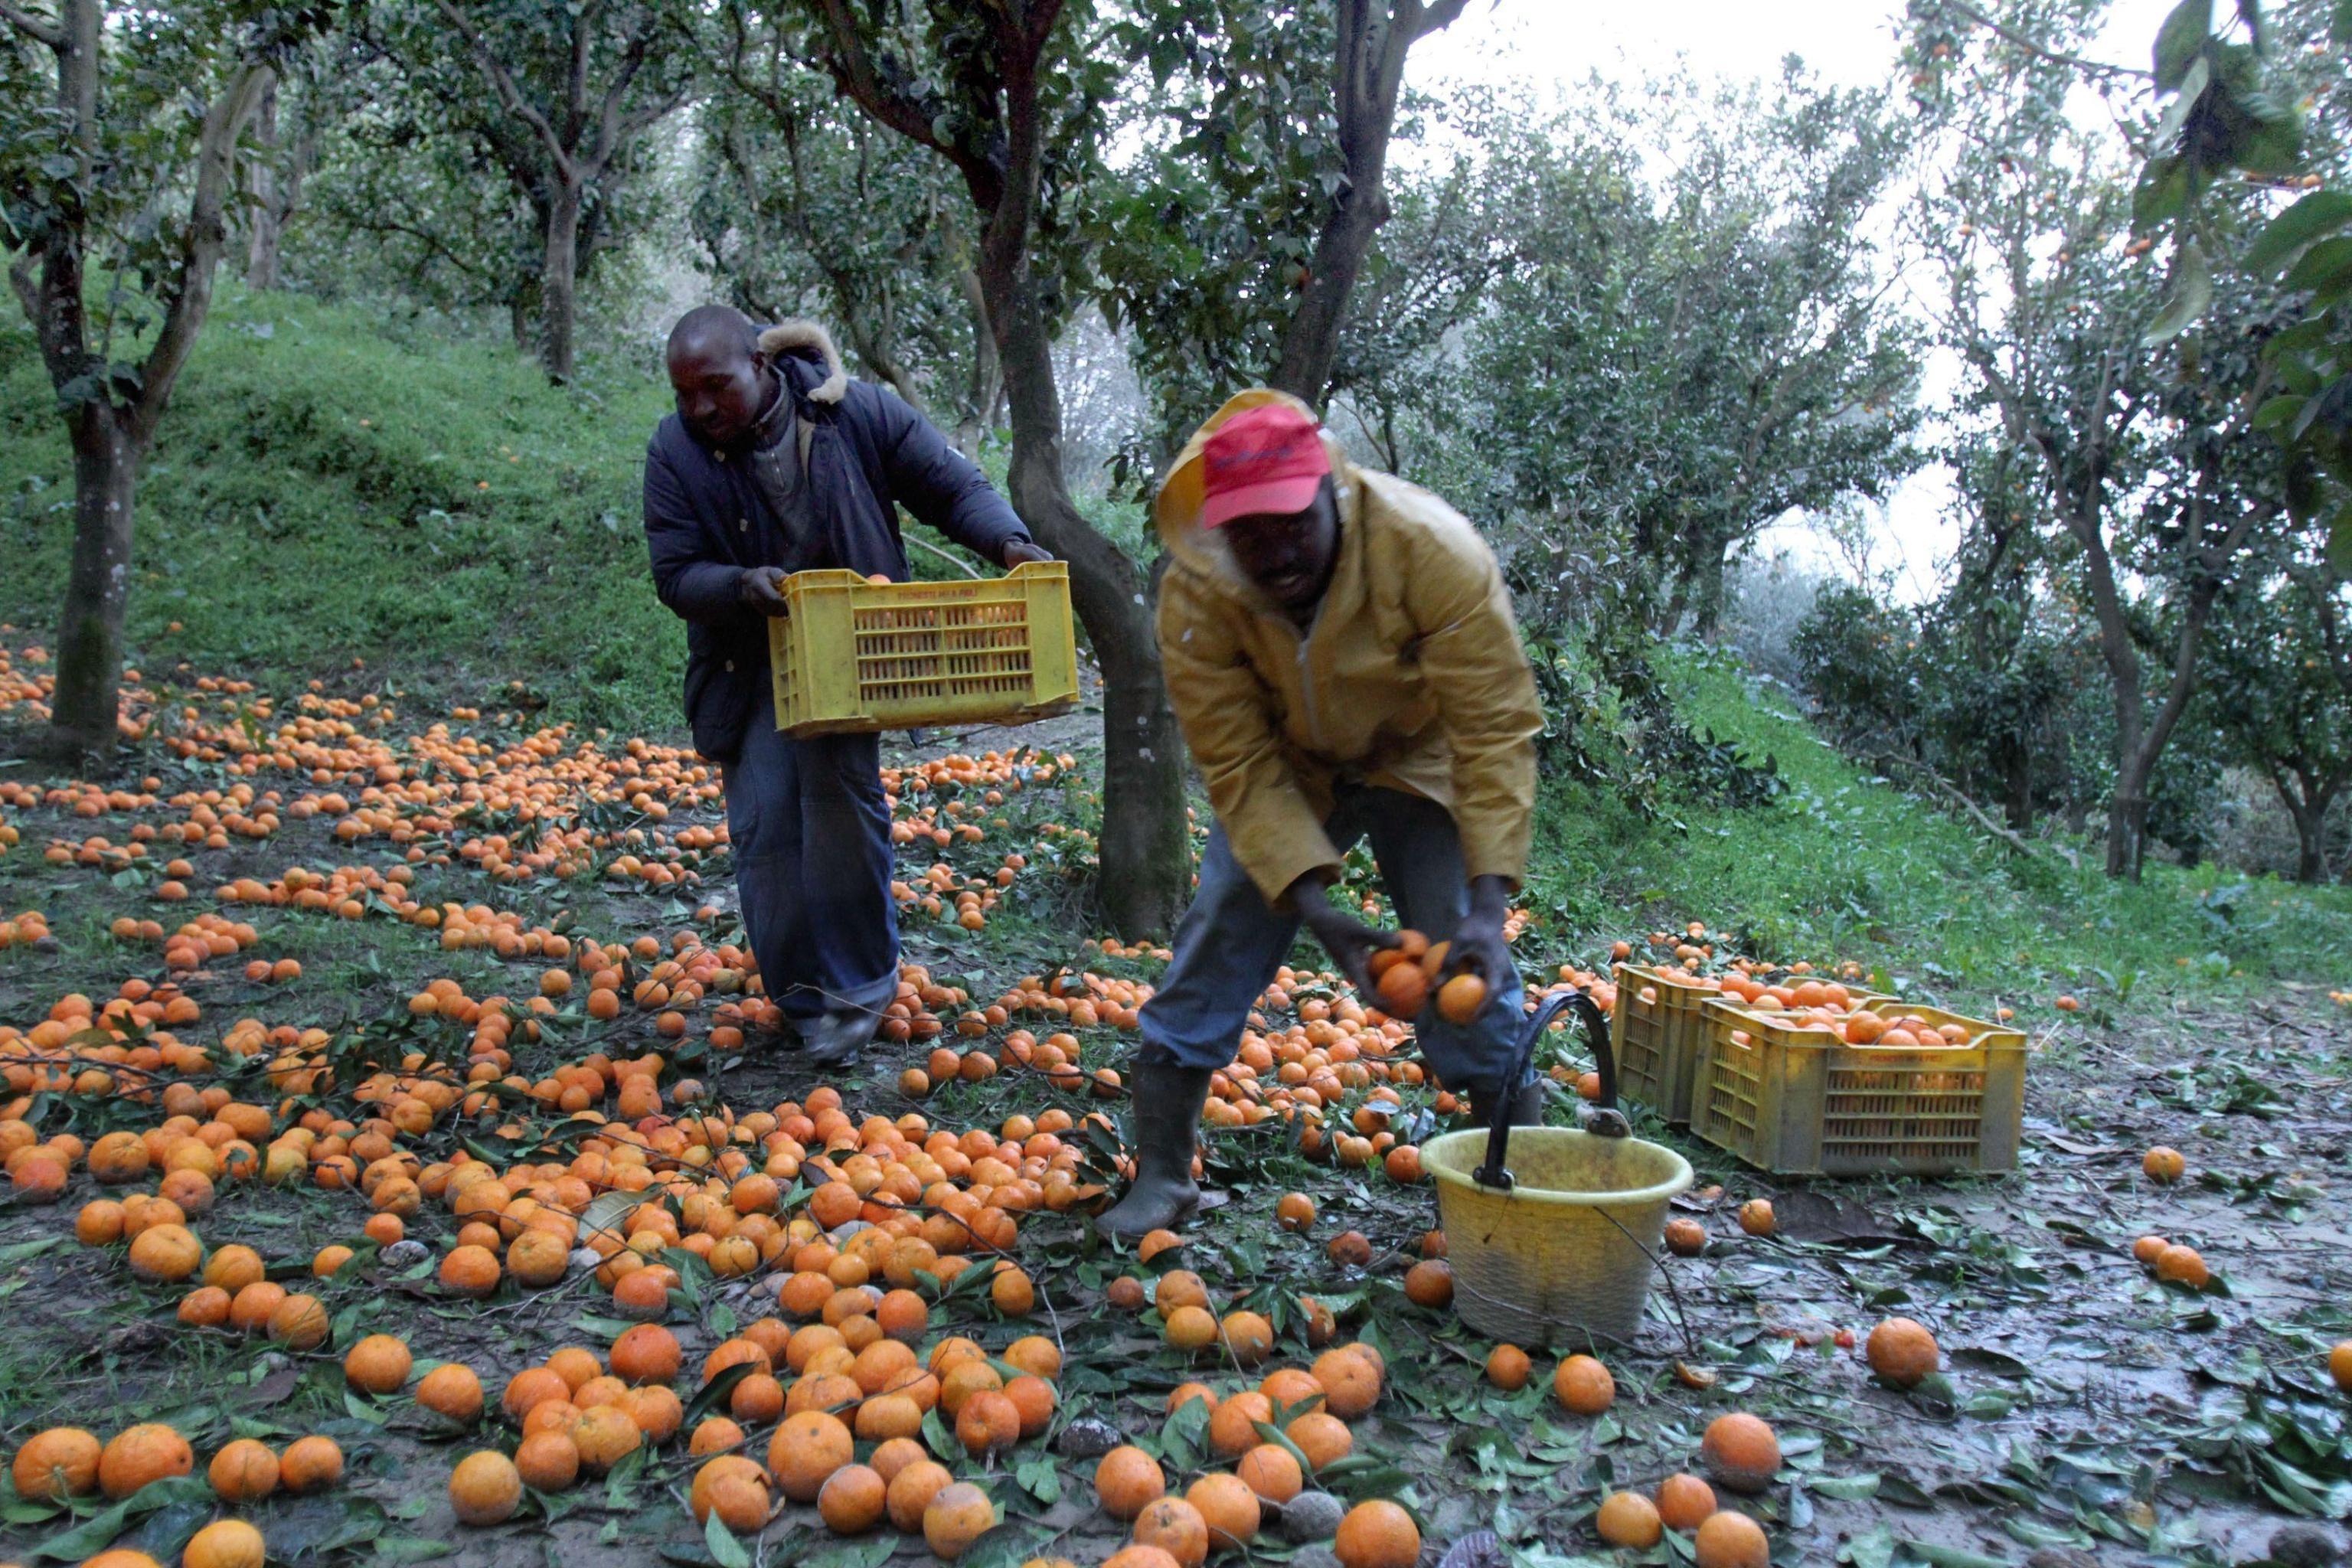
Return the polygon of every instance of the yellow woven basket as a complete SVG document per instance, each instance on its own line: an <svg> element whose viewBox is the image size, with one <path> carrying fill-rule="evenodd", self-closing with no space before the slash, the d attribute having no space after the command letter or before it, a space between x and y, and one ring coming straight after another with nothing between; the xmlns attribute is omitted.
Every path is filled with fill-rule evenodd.
<svg viewBox="0 0 2352 1568"><path fill-rule="evenodd" d="M1683 1156L1656 1143L1565 1128L1521 1127L1510 1131L1506 1159L1516 1184L1507 1190L1483 1185L1474 1178L1490 1140L1485 1129L1445 1134L1423 1146L1421 1158L1437 1184L1439 1210L1455 1283L1455 1305L1464 1320L1485 1335L1523 1345L1634 1339L1643 1317L1670 1200L1692 1185L1693 1171Z"/></svg>

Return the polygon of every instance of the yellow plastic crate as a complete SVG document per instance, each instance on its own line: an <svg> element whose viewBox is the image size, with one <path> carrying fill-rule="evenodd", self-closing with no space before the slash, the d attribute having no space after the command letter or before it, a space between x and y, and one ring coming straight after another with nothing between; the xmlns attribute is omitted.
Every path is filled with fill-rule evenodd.
<svg viewBox="0 0 2352 1568"><path fill-rule="evenodd" d="M1644 1103L1675 1125L1689 1125L1696 1073L1710 1025L1699 1006L1704 1000L1722 994L1717 987L1694 985L1661 975L1655 969L1622 963L1614 967L1617 987L1612 1032L1621 1094ZM1646 1003L1640 994L1645 987L1655 992L1655 1001Z"/></svg>
<svg viewBox="0 0 2352 1568"><path fill-rule="evenodd" d="M1915 1015L1932 1024L1958 1023L1970 1031L1966 1045L1907 1047L1850 1046L1827 1027L1803 1026L1717 996L1702 1002L1709 1030L1692 1099L1692 1128L1698 1134L1752 1165L1780 1174L1865 1175L2000 1172L2014 1169L2021 1131L2026 1045L2021 1032L1921 1005L1874 999L1867 1008L1889 1016Z"/></svg>
<svg viewBox="0 0 2352 1568"><path fill-rule="evenodd" d="M1074 625L1066 563L1025 563L1000 579L872 584L855 572L824 569L791 574L783 583L788 613L769 622L777 729L797 737L966 723L1020 723L1068 711L1078 700Z"/></svg>

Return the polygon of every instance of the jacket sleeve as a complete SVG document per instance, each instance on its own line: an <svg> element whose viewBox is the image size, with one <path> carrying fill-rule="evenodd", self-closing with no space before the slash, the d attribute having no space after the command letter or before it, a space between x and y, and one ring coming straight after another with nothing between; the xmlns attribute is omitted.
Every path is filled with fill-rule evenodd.
<svg viewBox="0 0 2352 1568"><path fill-rule="evenodd" d="M920 521L993 564L1002 564L1004 545L1013 541L1030 541L1030 533L1007 502L991 485L978 467L960 453L937 427L896 395L873 388L867 395L877 412L880 453L893 496Z"/></svg>
<svg viewBox="0 0 2352 1568"><path fill-rule="evenodd" d="M1416 629L1416 654L1430 690L1440 696L1440 721L1451 751L1454 811L1467 876L1496 875L1521 883L1529 850L1536 782L1535 740L1544 724L1532 671L1522 648L1509 594L1493 557L1463 522L1459 539L1433 535L1407 582L1406 604Z"/></svg>
<svg viewBox="0 0 2352 1568"><path fill-rule="evenodd" d="M1341 856L1324 831L1322 819L1282 752L1279 729L1268 688L1248 663L1223 613L1202 601L1179 571L1164 576L1156 624L1163 671L1175 713L1235 858L1269 904L1278 906L1297 878L1315 869L1339 869Z"/></svg>
<svg viewBox="0 0 2352 1568"><path fill-rule="evenodd" d="M712 626L739 625L752 615L740 598L742 567L704 557L704 533L685 490L667 459L656 447L647 450L643 491L644 521L656 595L665 605L684 619Z"/></svg>

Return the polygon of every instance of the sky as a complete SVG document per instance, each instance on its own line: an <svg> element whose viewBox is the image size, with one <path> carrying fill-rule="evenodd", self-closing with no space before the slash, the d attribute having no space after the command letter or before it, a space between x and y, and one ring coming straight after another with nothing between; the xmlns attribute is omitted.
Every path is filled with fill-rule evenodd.
<svg viewBox="0 0 2352 1568"><path fill-rule="evenodd" d="M1446 31L1417 44L1409 58L1408 80L1416 88L1436 91L1451 81L1524 81L1540 89L1565 89L1594 70L1623 79L1685 60L1698 74L1733 79L1769 78L1790 52L1838 85L1894 84L1895 21L1901 6L1887 0L1808 0L1797 5L1761 4L1757 0L1650 0L1649 5L1589 5L1571 0L1473 0L1463 17ZM1944 516L1950 478L1932 466L1913 476L1881 507L1870 508L1874 556L1895 569L1895 594L1913 602L1934 595L1940 564L1957 543L1957 527ZM2175 0L2115 0L2106 27L2091 58L2144 65L2156 32ZM1826 570L1835 563L1815 530L1799 517L1769 528L1759 545ZM1924 398L1955 384L1950 366L1926 366Z"/></svg>

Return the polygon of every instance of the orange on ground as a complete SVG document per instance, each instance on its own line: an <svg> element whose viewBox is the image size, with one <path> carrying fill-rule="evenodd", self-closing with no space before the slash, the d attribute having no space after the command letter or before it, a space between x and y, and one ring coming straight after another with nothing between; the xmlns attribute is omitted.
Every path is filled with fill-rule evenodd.
<svg viewBox="0 0 2352 1568"><path fill-rule="evenodd" d="M1871 1331L1864 1343L1865 1358L1874 1372L1892 1387L1912 1389L1938 1368L1940 1350L1931 1332L1914 1320L1897 1317L1884 1321Z"/></svg>
<svg viewBox="0 0 2352 1568"><path fill-rule="evenodd" d="M1590 1416L1602 1415L1613 1404L1615 1390L1613 1376L1598 1359L1580 1353L1565 1358L1555 1370L1554 1394L1563 1407L1574 1414Z"/></svg>
<svg viewBox="0 0 2352 1568"><path fill-rule="evenodd" d="M1698 1526L1694 1542L1696 1568L1769 1568L1769 1542L1761 1527L1746 1515L1727 1510L1716 1512Z"/></svg>
<svg viewBox="0 0 2352 1568"><path fill-rule="evenodd" d="M1505 1343L1496 1346L1486 1362L1486 1376L1495 1386L1507 1392L1515 1392L1525 1387L1531 1376L1531 1361L1525 1352L1513 1344Z"/></svg>
<svg viewBox="0 0 2352 1568"><path fill-rule="evenodd" d="M1421 1538L1418 1527L1402 1506L1384 1499L1358 1503L1343 1517L1331 1546L1343 1568L1413 1568L1420 1555Z"/></svg>
<svg viewBox="0 0 2352 1568"><path fill-rule="evenodd" d="M1094 1484L1100 1504L1110 1516L1122 1521L1134 1521L1146 1506L1166 1494L1166 1480L1159 1462L1139 1447L1121 1445L1103 1456L1095 1472Z"/></svg>
<svg viewBox="0 0 2352 1568"><path fill-rule="evenodd" d="M1650 1500L1633 1491L1618 1491L1604 1499L1593 1520L1596 1531L1606 1544L1622 1548L1646 1549L1658 1543L1664 1531L1659 1512Z"/></svg>
<svg viewBox="0 0 2352 1568"><path fill-rule="evenodd" d="M855 1458L855 1439L851 1428L832 1414L812 1410L791 1415L777 1427L770 1444L768 1468L787 1498L801 1504L814 1501L826 1479Z"/></svg>
<svg viewBox="0 0 2352 1568"><path fill-rule="evenodd" d="M207 1468L207 1479L217 1496L230 1504L258 1500L276 1490L280 1481L279 1457L266 1445L253 1438L237 1438L222 1447Z"/></svg>
<svg viewBox="0 0 2352 1568"><path fill-rule="evenodd" d="M1185 1499L1164 1496L1149 1503L1134 1520L1133 1542L1140 1546L1155 1546L1166 1552L1182 1568L1197 1568L1206 1559L1210 1542L1207 1524L1200 1510Z"/></svg>
<svg viewBox="0 0 2352 1568"><path fill-rule="evenodd" d="M881 1475L865 1464L845 1465L827 1479L817 1498L819 1513L827 1527L839 1535L857 1534L875 1528L884 1519L887 1504L887 1484Z"/></svg>
<svg viewBox="0 0 2352 1568"><path fill-rule="evenodd" d="M388 1395L404 1385L414 1363L407 1343L391 1335L370 1334L353 1345L344 1358L343 1368L347 1383L365 1393Z"/></svg>
<svg viewBox="0 0 2352 1568"><path fill-rule="evenodd" d="M419 1405L459 1425L471 1425L480 1415L484 1395L478 1378L465 1363L452 1362L435 1368L419 1382L414 1395Z"/></svg>
<svg viewBox="0 0 2352 1568"><path fill-rule="evenodd" d="M98 1458L97 1474L100 1487L110 1499L125 1499L153 1481L191 1473L194 1455L186 1441L171 1426L146 1422L128 1427L104 1445Z"/></svg>
<svg viewBox="0 0 2352 1568"><path fill-rule="evenodd" d="M1276 1444L1263 1443L1243 1454L1235 1465L1234 1474L1259 1498L1278 1505L1286 1504L1304 1489L1304 1474L1298 1460L1288 1448Z"/></svg>
<svg viewBox="0 0 2352 1568"><path fill-rule="evenodd" d="M518 1447L514 1461L520 1475L532 1488L542 1492L566 1489L577 1479L580 1468L580 1452L567 1432L549 1430L531 1433L524 1437Z"/></svg>
<svg viewBox="0 0 2352 1568"><path fill-rule="evenodd" d="M951 1474L942 1465L928 1458L919 1458L904 1464L887 1483L887 1510L893 1528L910 1534L921 1530L924 1515L933 1499L954 1481Z"/></svg>
<svg viewBox="0 0 2352 1568"><path fill-rule="evenodd" d="M985 1492L971 1483L954 1483L944 1488L933 1497L922 1515L923 1535L933 1554L945 1561L959 1557L973 1541L997 1523L993 1505Z"/></svg>
<svg viewBox="0 0 2352 1568"><path fill-rule="evenodd" d="M1668 1477L1658 1485L1654 1500L1661 1520L1667 1527L1686 1531L1694 1530L1707 1517L1716 1511L1717 1505L1713 1489L1698 1477L1685 1473L1677 1473Z"/></svg>
<svg viewBox="0 0 2352 1568"><path fill-rule="evenodd" d="M1701 1458L1716 1483L1737 1492L1754 1493L1764 1491L1780 1468L1780 1453L1775 1433L1768 1424L1749 1413L1735 1412L1717 1417L1706 1430L1701 1446Z"/></svg>
<svg viewBox="0 0 2352 1568"><path fill-rule="evenodd" d="M1405 1275L1404 1287L1408 1298L1417 1305L1433 1309L1441 1309L1450 1304L1454 1298L1454 1283L1450 1264L1443 1259L1428 1259L1415 1264Z"/></svg>
<svg viewBox="0 0 2352 1568"><path fill-rule="evenodd" d="M1198 1511L1205 1523L1211 1549L1229 1549L1242 1546L1254 1537L1264 1521L1260 1498L1237 1476L1216 1471L1200 1478L1186 1490L1185 1499Z"/></svg>
<svg viewBox="0 0 2352 1568"><path fill-rule="evenodd" d="M98 1489L102 1446L94 1435L80 1428L51 1427L35 1434L19 1448L12 1464L12 1479L19 1497L58 1500L87 1494Z"/></svg>

